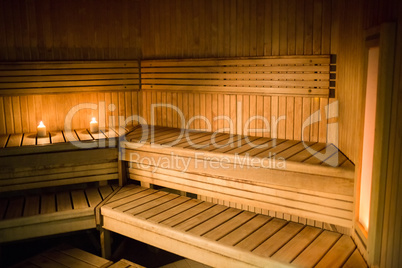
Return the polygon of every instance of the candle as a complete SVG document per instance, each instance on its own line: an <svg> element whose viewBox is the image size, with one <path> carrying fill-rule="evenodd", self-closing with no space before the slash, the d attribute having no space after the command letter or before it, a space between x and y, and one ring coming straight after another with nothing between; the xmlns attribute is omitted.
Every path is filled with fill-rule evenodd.
<svg viewBox="0 0 402 268"><path fill-rule="evenodd" d="M41 120L40 123L37 128L37 136L40 137L46 137L46 127Z"/></svg>
<svg viewBox="0 0 402 268"><path fill-rule="evenodd" d="M98 124L98 123L95 118L96 117L93 117L91 122L90 123L90 131L91 133L95 133L99 131Z"/></svg>

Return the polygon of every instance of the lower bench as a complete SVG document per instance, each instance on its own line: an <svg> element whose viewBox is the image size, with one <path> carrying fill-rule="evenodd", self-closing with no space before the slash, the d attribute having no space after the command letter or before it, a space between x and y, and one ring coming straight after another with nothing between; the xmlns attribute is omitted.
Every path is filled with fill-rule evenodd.
<svg viewBox="0 0 402 268"><path fill-rule="evenodd" d="M105 267L114 268L145 268L142 266L123 259L113 264L113 262L100 257L77 248L74 248L68 245L60 245L60 246L53 248L21 262L11 267L14 268L33 268L50 268L48 267L56 268L60 267L61 268L107 268Z"/></svg>
<svg viewBox="0 0 402 268"><path fill-rule="evenodd" d="M94 228L96 227L95 214L95 209L116 187L108 185L109 181L118 179L117 139L111 136L99 138L101 134L92 134L85 130L73 131L81 141L72 143L65 139L65 132L49 133L49 136L41 138L33 134L14 134L7 136L5 148L0 147L0 243Z"/></svg>
<svg viewBox="0 0 402 268"><path fill-rule="evenodd" d="M103 233L115 232L154 246L214 267L286 267L290 264L295 266L312 267L337 267L353 265L353 267L367 267L352 240L349 236L326 230L250 212L211 203L167 192L132 185L128 185L122 188L101 207ZM108 252L109 242L106 238L103 242L104 252Z"/></svg>
<svg viewBox="0 0 402 268"><path fill-rule="evenodd" d="M107 186L93 187L80 190L63 191L55 193L51 192L47 193L26 195L0 199L0 243L20 240L30 238L82 230L96 228L95 213L96 207L112 193L117 187L108 185Z"/></svg>

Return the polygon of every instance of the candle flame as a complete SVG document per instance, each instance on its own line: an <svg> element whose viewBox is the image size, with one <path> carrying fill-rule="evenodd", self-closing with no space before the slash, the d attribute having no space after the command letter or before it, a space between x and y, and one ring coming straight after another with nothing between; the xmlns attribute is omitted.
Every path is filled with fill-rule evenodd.
<svg viewBox="0 0 402 268"><path fill-rule="evenodd" d="M91 123L97 123L96 119L97 118L93 117Z"/></svg>
<svg viewBox="0 0 402 268"><path fill-rule="evenodd" d="M38 127L45 127L45 126L41 120L40 123Z"/></svg>

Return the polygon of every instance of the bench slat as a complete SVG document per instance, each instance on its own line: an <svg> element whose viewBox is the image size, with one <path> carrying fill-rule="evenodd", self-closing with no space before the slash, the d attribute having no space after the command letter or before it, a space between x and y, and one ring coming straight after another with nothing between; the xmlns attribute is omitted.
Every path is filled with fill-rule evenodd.
<svg viewBox="0 0 402 268"><path fill-rule="evenodd" d="M68 192L62 192L56 194L57 210L58 211L62 211L71 210L73 207L71 201L70 193Z"/></svg>
<svg viewBox="0 0 402 268"><path fill-rule="evenodd" d="M151 191L153 192L149 191L147 193L143 192L140 193L141 197L126 203L115 208L118 211L126 212L127 213L134 214L139 213L146 210L147 206L151 204L145 204L156 199L158 199L168 194L167 192Z"/></svg>
<svg viewBox="0 0 402 268"><path fill-rule="evenodd" d="M93 75L100 74L98 75L104 74L108 75L113 74L129 74L138 75L139 71L138 68L86 68L88 69L83 68L53 69L28 69L31 67L21 67L21 69L10 70L8 67L1 66L5 69L0 70L0 77L13 77L18 79L18 77L31 76L42 76L69 75L67 76L76 75ZM137 77L136 75L132 77Z"/></svg>
<svg viewBox="0 0 402 268"><path fill-rule="evenodd" d="M263 226L269 221L273 219L272 218L264 215L256 215L256 216L251 219L251 220L246 222L239 228L233 230L218 240L218 242L231 246L233 246L244 240L245 238L249 236L255 231L259 229ZM208 233L204 236L208 238Z"/></svg>
<svg viewBox="0 0 402 268"><path fill-rule="evenodd" d="M36 145L36 133L25 133L27 134L23 134L22 146L27 146Z"/></svg>
<svg viewBox="0 0 402 268"><path fill-rule="evenodd" d="M296 87L300 84L292 83L294 85L287 85L290 87L267 87L245 86L241 87L229 86L222 86L200 85L192 85L191 87L188 85L142 85L142 90L160 90L158 91L167 90L180 92L203 93L209 93L207 92L217 93L215 92L230 94L230 93L237 94L248 94L271 95L284 95L299 96L324 97L328 97L329 90L325 88L321 88L308 87L304 88L300 87Z"/></svg>
<svg viewBox="0 0 402 268"><path fill-rule="evenodd" d="M42 62L0 62L0 70L35 70L50 69L48 70L57 69L93 69L104 68L108 69L113 68L135 68L139 66L138 61L52 61L46 61Z"/></svg>
<svg viewBox="0 0 402 268"><path fill-rule="evenodd" d="M201 236L216 228L221 226L224 223L240 214L242 211L238 209L232 208L228 208L228 209L208 220L188 230L187 231L192 234Z"/></svg>
<svg viewBox="0 0 402 268"><path fill-rule="evenodd" d="M221 67L213 66L207 66L205 67L201 66L189 67L191 66L175 67L156 67L158 68L150 67L142 67L141 71L141 75L146 75L150 73L161 73L159 74L168 73L241 73L245 72L249 73L268 72L300 72L301 67L305 73L314 72L325 73L329 72L328 66L324 65L291 65L259 66L250 65L248 66L225 66Z"/></svg>
<svg viewBox="0 0 402 268"><path fill-rule="evenodd" d="M89 84L85 86L79 86L76 82L76 85L62 86L65 83L62 83L60 87L52 87L54 86L46 87L23 88L1 89L0 92L3 95L15 95L38 94L42 94L65 93L73 93L92 92L115 91L136 91L140 90L139 85L132 84L134 85L127 84L125 85L119 84L112 84L102 85L101 83L98 85L93 85Z"/></svg>
<svg viewBox="0 0 402 268"><path fill-rule="evenodd" d="M341 267L353 252L355 250L356 246L350 236L343 235L336 243L320 261L315 267L319 268L332 267Z"/></svg>
<svg viewBox="0 0 402 268"><path fill-rule="evenodd" d="M41 208L40 210L41 214L46 214L56 212L56 205L55 194L49 193L50 194L45 194L41 195Z"/></svg>
<svg viewBox="0 0 402 268"><path fill-rule="evenodd" d="M16 147L20 147L22 142L22 134L11 134L7 143L6 148Z"/></svg>
<svg viewBox="0 0 402 268"><path fill-rule="evenodd" d="M333 232L328 231L324 231L294 260L293 259L292 264L296 266L308 267L312 267L317 264L317 260L319 260L325 255L341 236L341 234Z"/></svg>
<svg viewBox="0 0 402 268"><path fill-rule="evenodd" d="M254 249L252 249L252 252L264 257L269 257L275 252L283 246L290 240L298 233L303 229L304 225L292 222L288 222L284 227L279 230L274 234L257 247Z"/></svg>
<svg viewBox="0 0 402 268"><path fill-rule="evenodd" d="M141 60L141 68L149 67L164 66L217 66L224 65L222 66L234 65L238 66L247 65L293 65L305 64L309 65L320 64L330 64L330 59L328 55L320 55L308 56L302 55L304 56L276 56L261 58L254 58L250 59L246 58L242 59L199 59L167 60Z"/></svg>
<svg viewBox="0 0 402 268"><path fill-rule="evenodd" d="M89 207L94 207L102 201L102 198L100 194L98 189L94 188L88 188L90 189L86 189L85 191L89 205L91 206Z"/></svg>
<svg viewBox="0 0 402 268"><path fill-rule="evenodd" d="M81 209L89 207L88 204L88 202L86 198L84 190L77 190L71 192L71 196L73 207L73 209Z"/></svg>
<svg viewBox="0 0 402 268"><path fill-rule="evenodd" d="M50 84L54 84L49 82L54 82L56 88L60 83L55 82L67 81L68 82L73 81L89 83L93 83L95 84L104 82L104 80L120 80L118 81L114 81L121 84L123 79L128 84L134 83L132 79L138 79L140 74L129 73L118 74L102 74L98 75L94 74L64 75L51 75L41 74L37 76L32 75L26 76L0 76L0 88L14 88L15 85L18 88L33 87L37 87L36 82L42 82ZM136 85L138 80L134 80ZM79 85L85 85L84 83Z"/></svg>
<svg viewBox="0 0 402 268"><path fill-rule="evenodd" d="M171 217L176 217L176 215L179 215L185 211L191 212L190 208L194 208L194 207L203 203L202 201L194 199L190 199L182 197L178 197L180 201L184 201L176 206L168 207L170 208L166 210L157 214L151 216L151 217L147 218L147 220L158 223L163 222L165 223L163 224L169 224L169 221L166 220L173 218Z"/></svg>
<svg viewBox="0 0 402 268"><path fill-rule="evenodd" d="M343 266L345 268L354 268L363 267L367 267L367 265L360 253L358 249L355 249L351 256L350 256L346 262Z"/></svg>
<svg viewBox="0 0 402 268"><path fill-rule="evenodd" d="M25 205L23 215L25 217L37 215L40 213L40 197L39 195L36 195L32 196L26 196L25 199Z"/></svg>
<svg viewBox="0 0 402 268"><path fill-rule="evenodd" d="M235 247L250 251L256 248L257 247L267 239L283 228L283 226L285 226L287 222L283 220L277 219L273 218L275 219L272 219L266 223L260 228L251 233L251 234L243 239L238 243L234 245Z"/></svg>
<svg viewBox="0 0 402 268"><path fill-rule="evenodd" d="M173 81L168 84L175 84L174 81L195 81L195 79L200 79L196 81L207 81L211 83L223 80L226 82L233 81L240 82L242 81L246 83L251 79L257 80L255 82L286 80L313 81L321 80L328 81L329 79L328 74L324 74L311 72L305 73L279 73L281 72L273 73L253 73L249 72L245 73L214 73L210 72L206 73L190 73L186 72L182 73L162 73L157 72L153 73L146 73L141 75L143 85L144 84L161 84L165 81Z"/></svg>
<svg viewBox="0 0 402 268"><path fill-rule="evenodd" d="M142 214L143 213L147 213L148 211L153 209L159 206L164 203L168 202L177 196L172 194L167 194L163 193L165 194L161 194L159 198L155 199L152 199L152 202L149 202L145 204L143 204L134 208L129 208L131 209L124 211L127 213L134 215Z"/></svg>
<svg viewBox="0 0 402 268"><path fill-rule="evenodd" d="M171 195L169 195L169 200L163 202L152 208L142 212L136 215L136 217L148 219L156 216L159 214L164 213L170 209L170 208L178 206L190 200L190 198L186 197L175 197Z"/></svg>
<svg viewBox="0 0 402 268"><path fill-rule="evenodd" d="M5 219L11 219L21 217L23 213L24 201L24 197L17 197L10 200L8 206L5 216Z"/></svg>
<svg viewBox="0 0 402 268"><path fill-rule="evenodd" d="M274 244L274 241L270 241L270 243L265 245L264 249L260 249L263 254L279 261L286 263L290 263L294 259L322 232L320 229L309 226L305 226L302 230L285 245L278 250L278 245ZM273 245L272 250L268 245Z"/></svg>

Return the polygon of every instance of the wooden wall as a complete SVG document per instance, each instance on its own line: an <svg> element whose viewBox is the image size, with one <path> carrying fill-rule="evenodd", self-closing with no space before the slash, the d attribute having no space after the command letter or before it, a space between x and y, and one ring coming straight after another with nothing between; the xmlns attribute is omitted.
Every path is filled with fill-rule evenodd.
<svg viewBox="0 0 402 268"><path fill-rule="evenodd" d="M386 172L381 175L381 179L384 183L384 189L373 189L381 193L379 199L379 211L376 224L380 226L379 231L381 238L377 243L378 252L375 252L371 258L377 261L375 265L379 267L402 267L402 210L400 209L402 204L402 126L401 122L402 114L402 80L401 76L402 70L402 2L391 0L384 1L376 0L370 0L365 3L365 8L369 11L365 14L363 27L366 28L374 27L384 22L395 22L396 26L396 38L394 68L393 92L391 110L391 122L389 144L385 144L388 148L388 152L387 159L388 163Z"/></svg>
<svg viewBox="0 0 402 268"><path fill-rule="evenodd" d="M141 8L142 58L151 59L176 58L240 57L282 55L298 55L331 54L332 43L337 41L332 39L337 29L332 29L334 3L330 1L316 0L297 1L235 0L189 0L165 1L152 0L143 2ZM264 116L273 126L278 119L277 129L269 132L251 131L251 134L265 136L301 140L302 123L312 114L320 108L322 121L311 125L304 130L304 140L336 143L335 135L329 135L327 128L327 118L330 112L324 107L335 100L326 98L276 97L257 95L238 94L234 95L218 94L169 93L156 91L143 93L143 114L149 123L150 118L149 113L151 104L160 102L176 105L183 111L187 121L193 116L198 115L205 116L211 125L213 131L228 127L224 120L213 121L214 116L229 116L234 124L234 132L244 134L245 122L254 115ZM177 126L177 120L174 114L157 110L156 123L171 126ZM206 128L206 123L201 120L195 120L189 127L195 129ZM251 123L250 128L265 128L261 119Z"/></svg>
<svg viewBox="0 0 402 268"><path fill-rule="evenodd" d="M38 61L81 60L98 60L131 59L136 60L141 57L140 18L140 7L138 1L125 0L109 1L105 0L97 1L93 0L85 1L17 0L13 1L0 0L0 61ZM43 120L50 130L57 130L64 129L64 118L68 110L80 103L96 103L103 102L116 104L116 110L105 115L106 120L111 116L126 116L138 111L137 92L123 92L89 93L76 93L10 96L0 96L0 134L11 133L16 133L24 131L34 132L39 121ZM84 110L76 114L73 121L73 128L81 128L88 127L91 114L97 115L98 111Z"/></svg>
<svg viewBox="0 0 402 268"><path fill-rule="evenodd" d="M159 91L146 91L142 93L143 101L143 115L147 122L152 122L151 105L157 103L171 104L179 109L182 113L186 122L185 128L199 129L241 134L301 140L302 136L302 126L303 122L312 120L310 117L313 112L321 109L321 113L322 121L307 126L303 131L304 139L310 141L327 142L327 116L325 106L328 105L328 99L324 98L269 96L241 94L184 93L167 92ZM180 115L173 109L166 107L162 107L153 109L155 124L160 125L174 127L181 127ZM218 119L219 116L224 116L230 119ZM203 118L192 120L199 115ZM260 119L261 117L266 118L267 121ZM254 117L258 119L255 120L249 120Z"/></svg>
<svg viewBox="0 0 402 268"><path fill-rule="evenodd" d="M139 59L141 52L140 25L140 9L138 1L126 0L118 0L114 1L102 0L97 1L93 0L82 1L20 0L11 1L0 0L0 61L65 60Z"/></svg>
<svg viewBox="0 0 402 268"><path fill-rule="evenodd" d="M71 125L73 129L78 129L89 128L89 123L92 117L96 117L99 123L105 122L105 126L111 125L115 126L125 120L120 117L127 118L130 116L139 114L138 105L138 92L123 91L121 92L78 93L58 94L46 94L14 96L8 96L0 97L0 134L11 133L23 133L36 132L36 128L40 121L43 121L49 131L64 130L66 116L73 107L78 107L79 104L90 103L97 105L97 109L86 108L78 111L74 114ZM135 122L128 122L131 125Z"/></svg>

